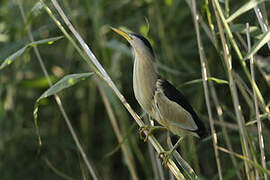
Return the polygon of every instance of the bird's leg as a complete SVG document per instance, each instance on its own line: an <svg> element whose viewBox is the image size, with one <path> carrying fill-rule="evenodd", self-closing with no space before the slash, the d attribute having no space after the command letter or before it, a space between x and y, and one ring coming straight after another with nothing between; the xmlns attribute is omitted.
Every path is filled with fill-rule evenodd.
<svg viewBox="0 0 270 180"><path fill-rule="evenodd" d="M168 129L162 126L153 126L149 125L147 126L143 126L139 128L140 134L140 138L145 140L144 141L145 143L148 139L148 138L154 131L159 130L166 130ZM143 132L146 131L147 131L147 133L144 139L143 136Z"/></svg>
<svg viewBox="0 0 270 180"><path fill-rule="evenodd" d="M162 164L164 165L162 166L166 166L168 161L175 150L178 148L184 137L180 137L179 139L173 147L173 148L168 151L165 151L161 152L158 154L159 158L162 158L163 160Z"/></svg>

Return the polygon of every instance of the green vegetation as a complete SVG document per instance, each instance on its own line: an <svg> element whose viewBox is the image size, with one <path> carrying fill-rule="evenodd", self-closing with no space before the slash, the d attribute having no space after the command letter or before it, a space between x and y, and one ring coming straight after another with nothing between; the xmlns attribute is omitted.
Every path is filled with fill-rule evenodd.
<svg viewBox="0 0 270 180"><path fill-rule="evenodd" d="M270 32L268 20L270 4L268 0L230 1L206 0L202 1L188 0L164 0L160 1L148 0L130 0L108 1L88 0L72 1L62 0L42 1L2 0L0 8L0 179L115 179L167 179L174 177L178 179L266 179L270 177L269 165L270 153L270 108L270 78ZM140 108L134 97L132 87L132 53L126 41L111 31L111 26L140 33L148 38L152 45L158 60L158 68L161 74L181 90L190 101L209 130L209 136L201 141L193 137L185 137L179 149L169 161L166 168L162 166L157 154L165 149L172 147L171 139L165 131L158 131L145 142L139 137L139 127L152 122ZM67 25L66 16L73 26ZM83 45L84 41L90 49Z"/></svg>

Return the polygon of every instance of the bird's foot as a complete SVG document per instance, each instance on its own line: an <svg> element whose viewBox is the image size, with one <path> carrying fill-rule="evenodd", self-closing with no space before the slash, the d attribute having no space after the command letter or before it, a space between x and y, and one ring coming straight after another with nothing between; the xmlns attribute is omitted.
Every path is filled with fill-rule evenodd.
<svg viewBox="0 0 270 180"><path fill-rule="evenodd" d="M148 139L148 138L154 131L159 130L167 130L167 128L160 126L152 126L148 125L150 126L143 126L139 128L140 135L140 139L144 139L144 141L145 143ZM143 136L144 131L147 131L147 133L145 137L145 139Z"/></svg>
<svg viewBox="0 0 270 180"><path fill-rule="evenodd" d="M162 159L163 159L162 165L166 167L169 160L174 152L180 145L180 144L182 141L184 137L180 137L173 147L168 151L163 151L158 154L158 157Z"/></svg>
<svg viewBox="0 0 270 180"><path fill-rule="evenodd" d="M172 150L160 152L158 155L159 158L163 159L162 164L164 167L167 167L167 164L173 153L175 149L170 149Z"/></svg>

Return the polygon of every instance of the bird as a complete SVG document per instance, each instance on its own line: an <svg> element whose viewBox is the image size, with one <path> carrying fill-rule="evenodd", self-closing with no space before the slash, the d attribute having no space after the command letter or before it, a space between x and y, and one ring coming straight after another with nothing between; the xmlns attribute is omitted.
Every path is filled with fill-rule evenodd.
<svg viewBox="0 0 270 180"><path fill-rule="evenodd" d="M178 90L168 81L159 75L156 65L157 61L152 47L149 41L143 36L139 34L131 33L112 27L111 29L126 39L132 47L134 59L133 72L133 88L135 97L142 109L161 125L165 129L180 137L177 142L171 150L160 153L161 157L163 155L164 159L163 164L167 162L172 153L179 145L184 136L189 134L201 139L207 136L205 125L204 124L182 93ZM146 139L150 133L157 128L142 127L141 130L149 130Z"/></svg>

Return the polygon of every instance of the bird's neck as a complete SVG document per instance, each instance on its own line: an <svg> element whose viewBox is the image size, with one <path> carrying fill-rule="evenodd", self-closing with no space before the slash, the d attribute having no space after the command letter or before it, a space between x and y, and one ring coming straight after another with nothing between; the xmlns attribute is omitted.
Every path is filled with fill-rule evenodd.
<svg viewBox="0 0 270 180"><path fill-rule="evenodd" d="M157 73L156 67L156 63L151 59L146 57L138 59L138 58L140 58L135 56L133 72L133 87L135 95L136 98L139 103L147 112L151 114L152 108L152 102L156 84L158 74Z"/></svg>

